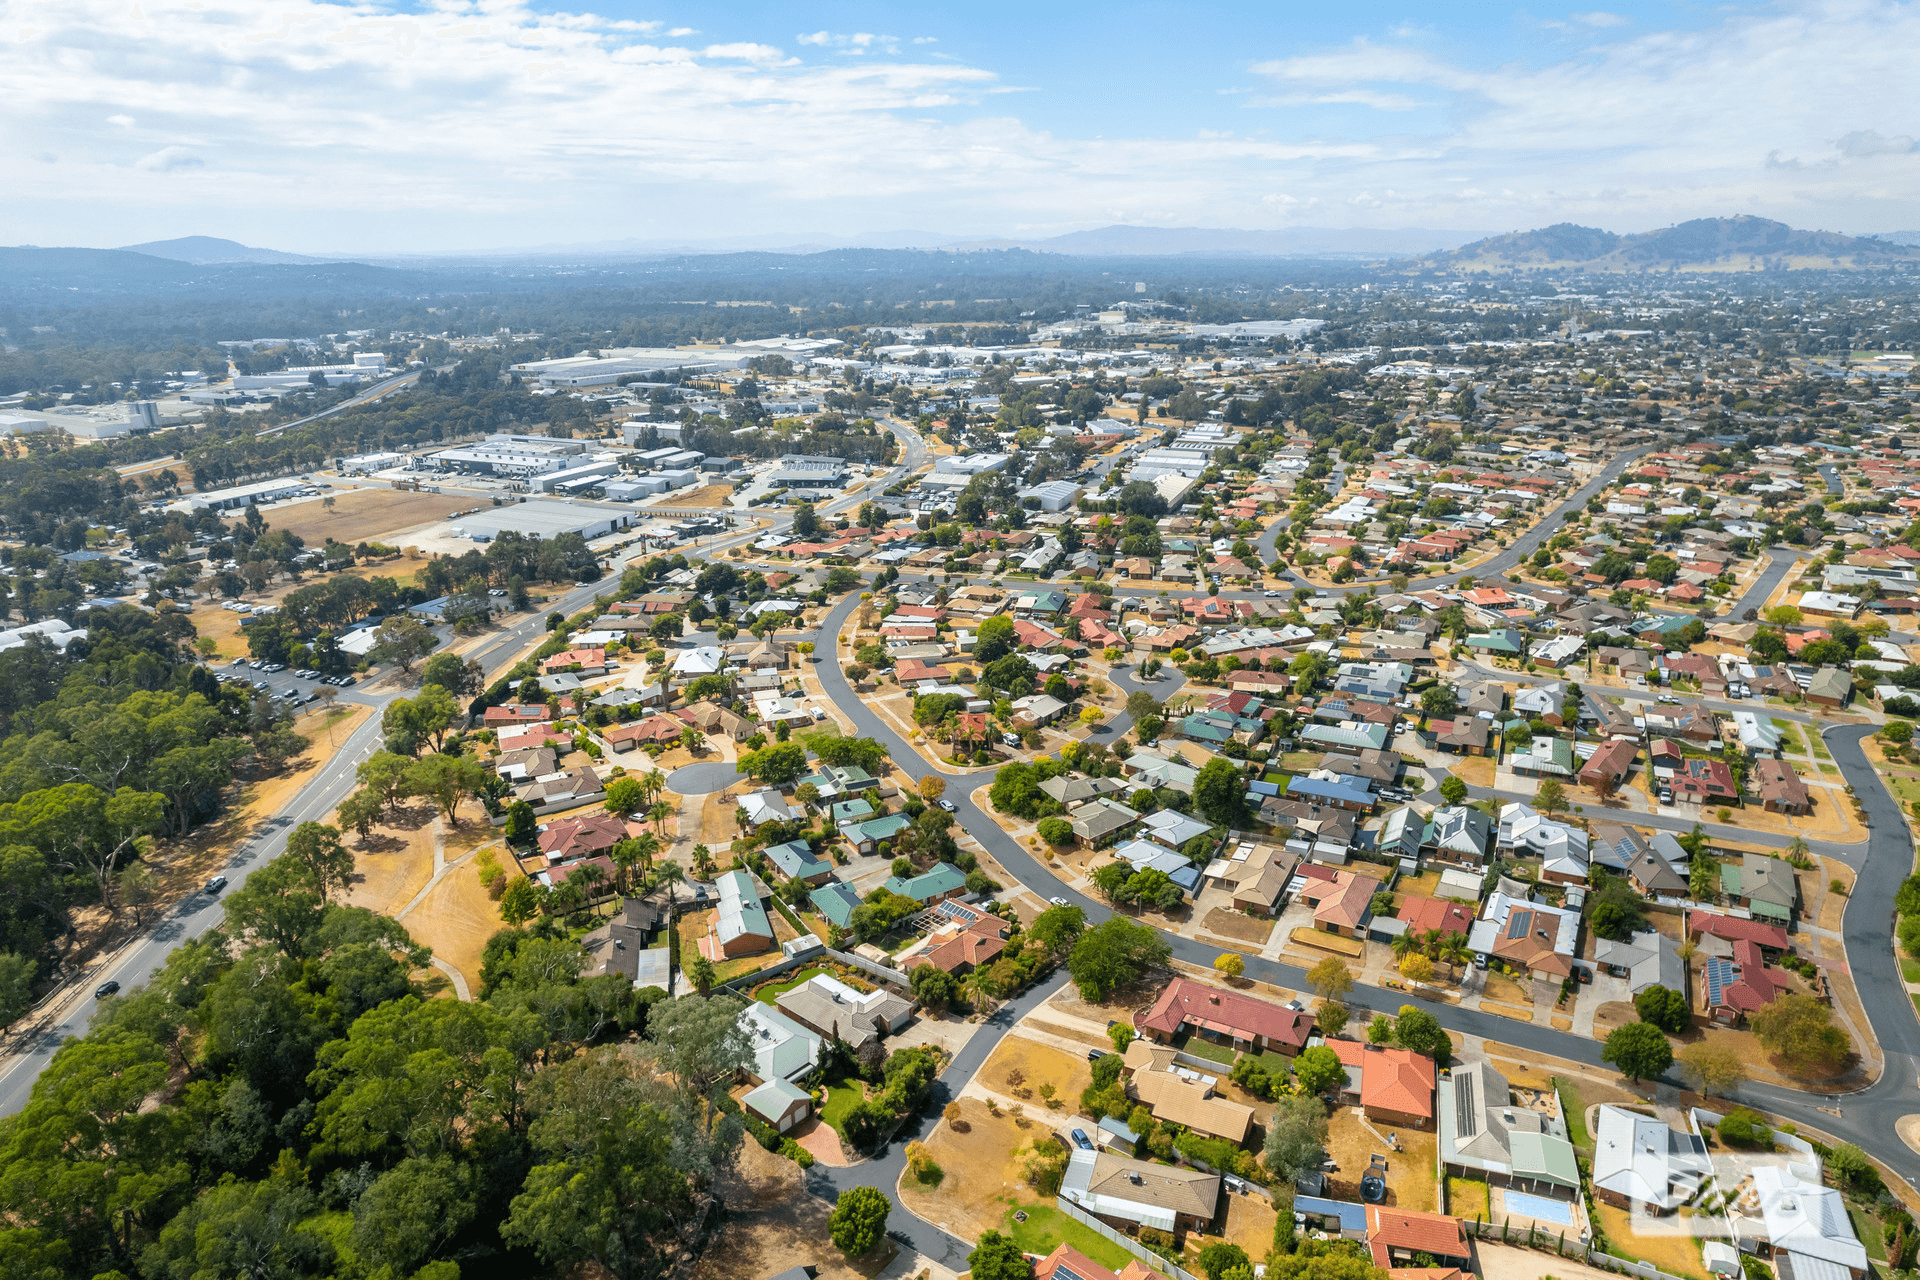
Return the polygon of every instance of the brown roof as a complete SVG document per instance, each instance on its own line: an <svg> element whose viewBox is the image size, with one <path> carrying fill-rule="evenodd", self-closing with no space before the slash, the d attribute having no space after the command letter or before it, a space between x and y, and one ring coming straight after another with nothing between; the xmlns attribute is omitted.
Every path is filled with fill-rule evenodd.
<svg viewBox="0 0 1920 1280"><path fill-rule="evenodd" d="M1195 1170L1129 1159L1101 1152L1096 1157L1087 1188L1090 1193L1157 1207L1178 1214L1210 1220L1217 1212L1222 1178Z"/></svg>
<svg viewBox="0 0 1920 1280"><path fill-rule="evenodd" d="M1396 917L1407 924L1409 933L1450 932L1469 935L1476 916L1471 907L1461 903L1409 894L1402 902Z"/></svg>
<svg viewBox="0 0 1920 1280"><path fill-rule="evenodd" d="M1380 885L1379 880L1349 872L1342 872L1323 884L1312 880L1296 896L1314 906L1315 922L1330 922L1346 928L1356 928L1365 917L1373 895Z"/></svg>
<svg viewBox="0 0 1920 1280"><path fill-rule="evenodd" d="M1784 761L1763 757L1754 764L1754 775L1757 793L1763 802L1779 800L1796 807L1805 806L1808 802L1808 791L1805 783L1794 769Z"/></svg>
<svg viewBox="0 0 1920 1280"><path fill-rule="evenodd" d="M1253 1108L1211 1094L1209 1087L1197 1082L1189 1082L1167 1071L1141 1071L1132 1076L1133 1091L1158 1120L1171 1122L1207 1135L1239 1143L1245 1140L1253 1121Z"/></svg>
<svg viewBox="0 0 1920 1280"><path fill-rule="evenodd" d="M1376 1266L1386 1266L1390 1249L1429 1254L1437 1258L1471 1258L1471 1252L1464 1227L1458 1219L1442 1214L1404 1210L1369 1204L1367 1208L1368 1242Z"/></svg>

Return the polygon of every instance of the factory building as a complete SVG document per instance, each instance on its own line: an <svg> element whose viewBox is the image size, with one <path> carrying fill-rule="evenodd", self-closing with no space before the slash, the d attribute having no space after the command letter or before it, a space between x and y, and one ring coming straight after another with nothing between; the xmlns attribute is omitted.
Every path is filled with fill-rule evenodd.
<svg viewBox="0 0 1920 1280"><path fill-rule="evenodd" d="M296 476L189 495L169 506L170 510L188 512L210 509L218 511L268 503L291 497L314 494L319 491L309 481Z"/></svg>
<svg viewBox="0 0 1920 1280"><path fill-rule="evenodd" d="M769 485L794 489L838 488L844 486L851 477L850 469L844 460L830 456L788 454L782 456L767 480Z"/></svg>
<svg viewBox="0 0 1920 1280"><path fill-rule="evenodd" d="M294 367L262 374L242 374L235 377L232 384L234 390L275 392L300 389L312 385L314 375L319 375L331 387L366 379L377 379L386 375L385 355L379 352L355 353L350 364Z"/></svg>
<svg viewBox="0 0 1920 1280"><path fill-rule="evenodd" d="M494 433L478 444L447 449L432 455L433 464L443 469L459 469L467 472L519 478L561 471L586 462L587 444L583 442L522 434Z"/></svg>
<svg viewBox="0 0 1920 1280"><path fill-rule="evenodd" d="M552 538L564 533L577 533L589 541L629 526L635 517L633 511L604 505L549 499L536 499L481 511L449 522L452 535L478 542L488 542L506 531L544 538Z"/></svg>

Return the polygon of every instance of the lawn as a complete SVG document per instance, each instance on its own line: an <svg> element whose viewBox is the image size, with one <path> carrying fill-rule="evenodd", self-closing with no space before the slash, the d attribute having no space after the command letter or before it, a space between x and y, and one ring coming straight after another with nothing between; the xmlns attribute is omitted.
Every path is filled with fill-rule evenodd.
<svg viewBox="0 0 1920 1280"><path fill-rule="evenodd" d="M848 1113L864 1099L860 1086L841 1081L828 1085L828 1097L820 1112L821 1120L845 1136L840 1126Z"/></svg>
<svg viewBox="0 0 1920 1280"><path fill-rule="evenodd" d="M1230 1067L1235 1061L1237 1053L1231 1048L1213 1043L1189 1032L1184 1032L1171 1042L1174 1048L1192 1055L1214 1061Z"/></svg>
<svg viewBox="0 0 1920 1280"><path fill-rule="evenodd" d="M1829 761L1831 757L1820 734L1810 727L1802 726L1800 731L1810 744L1814 757L1822 761Z"/></svg>
<svg viewBox="0 0 1920 1280"><path fill-rule="evenodd" d="M1452 1217L1468 1220L1485 1220L1489 1211L1489 1190L1485 1181L1449 1176L1447 1180L1447 1212Z"/></svg>
<svg viewBox="0 0 1920 1280"><path fill-rule="evenodd" d="M1561 1111L1566 1123L1570 1142L1581 1151L1591 1153L1592 1140L1585 1126L1584 1105L1576 1086L1566 1078L1555 1078Z"/></svg>
<svg viewBox="0 0 1920 1280"><path fill-rule="evenodd" d="M1920 982L1920 960L1903 957L1900 962L1903 979L1908 982Z"/></svg>
<svg viewBox="0 0 1920 1280"><path fill-rule="evenodd" d="M1847 1204L1847 1211L1855 1232L1872 1260L1883 1263L1887 1261L1883 1230L1879 1221L1860 1206L1850 1201Z"/></svg>
<svg viewBox="0 0 1920 1280"><path fill-rule="evenodd" d="M1631 1218L1627 1211L1603 1202L1596 1202L1601 1226L1613 1246L1613 1251L1629 1259L1647 1263L1670 1274L1692 1280L1707 1280L1697 1240L1690 1235L1641 1235L1634 1232Z"/></svg>
<svg viewBox="0 0 1920 1280"><path fill-rule="evenodd" d="M800 971L789 979L761 987L755 994L755 998L765 1004L772 1005L778 995L786 993L809 981L812 977L829 973L825 966L814 966Z"/></svg>
<svg viewBox="0 0 1920 1280"><path fill-rule="evenodd" d="M1062 1242L1117 1273L1136 1257L1131 1252L1050 1206L1021 1206L1027 1221L1015 1222L1013 1209L1007 1212L1004 1230L1024 1253L1044 1257Z"/></svg>
<svg viewBox="0 0 1920 1280"><path fill-rule="evenodd" d="M1290 939L1294 944L1357 958L1364 953L1365 943L1361 940L1305 926L1298 926L1291 932Z"/></svg>

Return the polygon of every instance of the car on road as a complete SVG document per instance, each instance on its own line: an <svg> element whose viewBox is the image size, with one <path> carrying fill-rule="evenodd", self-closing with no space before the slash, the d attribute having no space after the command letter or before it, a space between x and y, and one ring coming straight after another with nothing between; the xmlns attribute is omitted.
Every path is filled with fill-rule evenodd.
<svg viewBox="0 0 1920 1280"><path fill-rule="evenodd" d="M1096 1049L1089 1049L1086 1056L1089 1062L1099 1061L1098 1060L1107 1056L1107 1051Z"/></svg>
<svg viewBox="0 0 1920 1280"><path fill-rule="evenodd" d="M1056 906L1065 906L1069 905L1068 901L1062 897L1056 896L1048 899L1050 904Z"/></svg>
<svg viewBox="0 0 1920 1280"><path fill-rule="evenodd" d="M949 813L953 813L957 811L956 806L953 801L942 798L936 802L941 809Z"/></svg>
<svg viewBox="0 0 1920 1280"><path fill-rule="evenodd" d="M109 980L98 987L95 993L96 999L103 999L119 992L120 984L114 980Z"/></svg>
<svg viewBox="0 0 1920 1280"><path fill-rule="evenodd" d="M1076 1145L1083 1150L1090 1151L1095 1150L1094 1145L1087 1135L1082 1129L1077 1128L1071 1131L1071 1136Z"/></svg>
<svg viewBox="0 0 1920 1280"><path fill-rule="evenodd" d="M1669 694L1659 694L1656 699L1657 704L1663 704L1678 705L1680 700L1677 696Z"/></svg>
<svg viewBox="0 0 1920 1280"><path fill-rule="evenodd" d="M207 894L218 894L228 885L228 878L222 874L217 874L208 881L204 888Z"/></svg>

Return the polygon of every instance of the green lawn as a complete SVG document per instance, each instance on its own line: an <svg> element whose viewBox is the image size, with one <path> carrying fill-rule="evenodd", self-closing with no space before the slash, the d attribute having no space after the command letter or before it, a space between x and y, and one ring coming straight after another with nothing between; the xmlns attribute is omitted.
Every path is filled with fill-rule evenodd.
<svg viewBox="0 0 1920 1280"><path fill-rule="evenodd" d="M828 1086L828 1097L820 1112L820 1118L845 1137L840 1125L848 1113L864 1099L859 1087L842 1082L836 1082Z"/></svg>
<svg viewBox="0 0 1920 1280"><path fill-rule="evenodd" d="M1585 1127L1584 1104L1576 1087L1565 1078L1555 1078L1560 1106L1568 1131L1569 1140L1576 1148L1590 1152L1592 1148L1592 1140Z"/></svg>
<svg viewBox="0 0 1920 1280"><path fill-rule="evenodd" d="M1908 982L1920 982L1920 960L1904 957L1900 960L1903 979Z"/></svg>
<svg viewBox="0 0 1920 1280"><path fill-rule="evenodd" d="M1813 755L1819 760L1826 761L1831 759L1830 754L1825 746L1821 735L1811 727L1801 726L1802 735L1809 741Z"/></svg>
<svg viewBox="0 0 1920 1280"><path fill-rule="evenodd" d="M784 981L768 985L760 989L755 998L765 1004L772 1005L778 995L792 990L808 981L814 976L829 973L825 966L814 966L799 971L792 977Z"/></svg>
<svg viewBox="0 0 1920 1280"><path fill-rule="evenodd" d="M1871 1260L1882 1263L1887 1262L1883 1231L1878 1220L1858 1205L1848 1202L1847 1211L1856 1234L1868 1253Z"/></svg>
<svg viewBox="0 0 1920 1280"><path fill-rule="evenodd" d="M1173 1039L1172 1044L1175 1049L1231 1067L1236 1057L1235 1051L1230 1048L1213 1043L1189 1032Z"/></svg>
<svg viewBox="0 0 1920 1280"><path fill-rule="evenodd" d="M1117 1273L1136 1258L1134 1254L1051 1206L1021 1206L1027 1216L1025 1222L1015 1222L1011 1209L1006 1216L1004 1230L1023 1252L1043 1257L1063 1243Z"/></svg>

